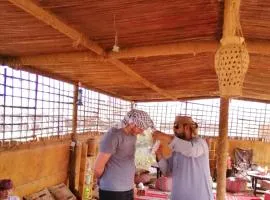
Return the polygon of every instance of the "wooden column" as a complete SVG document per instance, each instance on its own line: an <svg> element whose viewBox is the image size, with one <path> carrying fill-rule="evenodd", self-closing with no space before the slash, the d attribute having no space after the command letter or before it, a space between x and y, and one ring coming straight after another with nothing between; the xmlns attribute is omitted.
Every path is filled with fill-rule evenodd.
<svg viewBox="0 0 270 200"><path fill-rule="evenodd" d="M72 141L76 141L77 139L77 118L78 104L77 106L78 98L78 85L76 85L78 84L74 85L74 91L73 106L73 112L72 127Z"/></svg>
<svg viewBox="0 0 270 200"><path fill-rule="evenodd" d="M218 146L217 155L217 196L216 200L225 200L226 188L226 171L227 167L226 160L227 162L228 142L228 127L229 107L229 98L220 97L220 109L219 130Z"/></svg>
<svg viewBox="0 0 270 200"><path fill-rule="evenodd" d="M77 144L77 118L78 104L77 106L78 98L78 84L74 85L74 90L73 107L73 111L72 128L72 132L71 137L72 141L70 147L69 167L69 186L70 190L74 193L76 193L76 188L75 190L76 184L76 148L75 148Z"/></svg>

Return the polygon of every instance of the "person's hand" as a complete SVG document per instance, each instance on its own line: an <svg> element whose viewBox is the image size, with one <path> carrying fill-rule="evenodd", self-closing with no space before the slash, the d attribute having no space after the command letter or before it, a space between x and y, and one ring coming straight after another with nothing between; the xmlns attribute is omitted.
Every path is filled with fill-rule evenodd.
<svg viewBox="0 0 270 200"><path fill-rule="evenodd" d="M154 140L159 140L163 143L167 143L168 144L172 141L174 136L172 135L168 135L170 134L163 133L159 131L154 131L156 132L153 132L152 136Z"/></svg>
<svg viewBox="0 0 270 200"><path fill-rule="evenodd" d="M156 157L157 161L161 160L163 157L162 149L162 145L160 145L158 149L157 149L155 153L156 153Z"/></svg>

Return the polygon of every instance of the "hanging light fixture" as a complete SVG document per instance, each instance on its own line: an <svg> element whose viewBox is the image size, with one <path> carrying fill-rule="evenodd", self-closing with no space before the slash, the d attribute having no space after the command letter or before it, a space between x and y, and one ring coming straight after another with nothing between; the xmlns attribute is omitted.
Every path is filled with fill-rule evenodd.
<svg viewBox="0 0 270 200"><path fill-rule="evenodd" d="M113 52L119 52L120 48L118 45L118 33L116 27L115 14L114 16L114 24L115 38L115 42L112 49Z"/></svg>
<svg viewBox="0 0 270 200"><path fill-rule="evenodd" d="M241 28L240 21L239 12L240 4L240 0L225 0L225 9L228 10L224 14L223 36L221 40L221 45L215 55L215 69L218 77L219 85L220 97L233 97L242 95L242 88L246 73L248 69L249 61L249 55L245 43Z"/></svg>

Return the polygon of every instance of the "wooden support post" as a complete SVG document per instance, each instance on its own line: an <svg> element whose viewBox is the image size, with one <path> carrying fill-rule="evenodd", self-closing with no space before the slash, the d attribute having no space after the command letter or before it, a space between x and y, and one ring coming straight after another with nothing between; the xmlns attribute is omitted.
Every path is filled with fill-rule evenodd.
<svg viewBox="0 0 270 200"><path fill-rule="evenodd" d="M79 190L80 196L83 196L85 184L85 174L87 159L88 144L84 143L82 144L81 155L80 171L79 180Z"/></svg>
<svg viewBox="0 0 270 200"><path fill-rule="evenodd" d="M75 151L76 153L75 171L75 189L79 191L79 185L80 169L81 160L82 148L82 144L78 142L77 142Z"/></svg>
<svg viewBox="0 0 270 200"><path fill-rule="evenodd" d="M75 148L77 144L77 116L78 104L77 106L78 98L78 84L77 84L75 85L74 86L74 91L73 106L73 110L72 129L72 133L71 138L72 140L70 148L70 152L69 169L69 186L70 190L74 193L76 193L76 188L75 190L76 182L76 148Z"/></svg>
<svg viewBox="0 0 270 200"><path fill-rule="evenodd" d="M74 91L73 106L73 112L72 127L72 141L76 141L77 139L77 118L78 104L77 106L78 98L78 93L79 87L78 89L78 84L77 84L75 85L74 86Z"/></svg>
<svg viewBox="0 0 270 200"><path fill-rule="evenodd" d="M217 153L217 192L217 200L225 200L226 188L226 172L227 164L226 166L228 147L228 127L229 107L229 98L223 98L223 96L220 100L220 109L219 130L218 146Z"/></svg>

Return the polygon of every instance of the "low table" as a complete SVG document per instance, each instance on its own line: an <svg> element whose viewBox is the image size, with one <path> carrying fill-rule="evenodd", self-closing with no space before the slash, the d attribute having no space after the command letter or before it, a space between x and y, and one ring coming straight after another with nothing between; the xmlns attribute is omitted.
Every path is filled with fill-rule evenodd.
<svg viewBox="0 0 270 200"><path fill-rule="evenodd" d="M262 192L257 192L257 188L258 190L259 188L257 186L257 181L260 180L270 180L270 175L266 174L267 175L263 175L258 172L254 171L255 172L251 171L246 173L251 177L252 181L252 187L254 191L255 192L253 192L255 196L257 195L255 194L260 193Z"/></svg>

